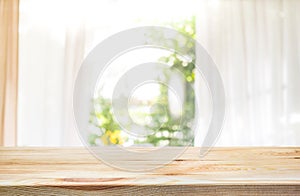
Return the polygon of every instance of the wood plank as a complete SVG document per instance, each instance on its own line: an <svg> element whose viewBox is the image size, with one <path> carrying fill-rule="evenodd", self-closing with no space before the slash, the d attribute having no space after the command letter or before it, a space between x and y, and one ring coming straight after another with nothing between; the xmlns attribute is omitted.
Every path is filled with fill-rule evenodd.
<svg viewBox="0 0 300 196"><path fill-rule="evenodd" d="M50 195L71 195L86 194L90 195L109 194L136 195L155 194L170 194L175 195L179 194L196 195L242 195L300 195L300 147L276 147L262 148L214 148L203 158L198 157L200 148L189 148L178 158L164 167L146 172L128 172L111 168L92 156L86 148L0 148L0 195ZM128 161L126 157L120 156L120 161ZM148 164L157 164L155 159Z"/></svg>

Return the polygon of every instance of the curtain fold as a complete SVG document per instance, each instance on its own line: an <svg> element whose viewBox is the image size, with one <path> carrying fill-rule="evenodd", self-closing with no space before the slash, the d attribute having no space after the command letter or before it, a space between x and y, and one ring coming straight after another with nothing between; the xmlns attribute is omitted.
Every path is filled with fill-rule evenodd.
<svg viewBox="0 0 300 196"><path fill-rule="evenodd" d="M17 96L18 80L17 82L18 74L18 31L19 9L19 0L0 0L0 145L11 146L16 145L17 113Z"/></svg>
<svg viewBox="0 0 300 196"><path fill-rule="evenodd" d="M252 145L261 146L280 146L299 145L300 127L300 63L300 41L299 37L300 29L300 15L298 9L300 5L300 1L294 0L279 0L265 1L255 0L251 1L245 0L236 0L228 1L202 1L197 19L198 28L197 33L200 41L208 51L217 64L222 75L227 95L227 111L226 122L217 145L226 146L248 146Z"/></svg>
<svg viewBox="0 0 300 196"><path fill-rule="evenodd" d="M62 133L62 144L60 145L67 146L75 146L81 144L78 136L74 137L77 132L75 123L73 115L73 108L71 100L73 99L73 89L77 73L84 58L85 49L86 45L86 29L83 24L83 22L79 22L79 24L76 28L72 28L68 27L66 30L65 51L63 76L63 87L62 85L63 93L63 107L62 109L63 113L62 130L64 130Z"/></svg>

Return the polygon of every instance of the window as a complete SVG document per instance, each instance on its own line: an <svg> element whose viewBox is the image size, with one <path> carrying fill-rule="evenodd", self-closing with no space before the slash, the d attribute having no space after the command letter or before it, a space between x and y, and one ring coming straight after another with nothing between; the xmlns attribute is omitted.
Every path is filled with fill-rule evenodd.
<svg viewBox="0 0 300 196"><path fill-rule="evenodd" d="M300 29L299 16L296 9L300 2L294 1L224 1L220 0L208 1L198 1L194 0L184 1L160 1L156 0L147 2L135 0L119 1L99 1L93 0L83 1L52 1L22 0L20 4L19 67L18 139L18 145L25 146L50 146L81 145L73 118L72 101L73 87L77 72L83 60L96 45L110 35L129 28L147 25L159 25L174 28L184 28L185 32L195 31L195 37L210 54L217 65L222 76L226 92L227 114L223 130L216 145L221 146L287 146L300 144L300 105L299 56L297 52L300 46L298 37ZM203 88L204 77L196 76L196 91L195 95L200 101L200 110L203 114L200 119L200 125L201 133L195 141L195 145L200 145L208 125L211 111L211 101L208 94L208 89ZM122 63L131 65L143 62L146 58L157 59L163 57L166 63L174 61L172 54L161 51L146 49L122 56ZM99 133L91 136L91 143L104 142L113 143L118 141L118 133L107 129L107 138ZM141 87L132 100L132 104L140 104L139 99L150 98ZM148 84L154 95L164 91L157 86ZM120 69L115 68L106 77L116 79L110 75L123 74ZM138 111L131 109L131 115L136 121L140 121ZM194 20L194 26L189 25L190 20ZM161 131L160 137L168 133ZM152 143L161 142L164 146L164 141L154 141ZM135 142L131 140L127 145L131 145ZM176 112L176 107L171 110ZM114 67L118 67L117 61Z"/></svg>

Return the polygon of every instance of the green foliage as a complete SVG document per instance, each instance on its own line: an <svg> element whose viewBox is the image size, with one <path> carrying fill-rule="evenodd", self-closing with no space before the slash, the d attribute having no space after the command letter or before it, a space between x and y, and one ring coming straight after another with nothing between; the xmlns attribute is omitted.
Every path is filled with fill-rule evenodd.
<svg viewBox="0 0 300 196"><path fill-rule="evenodd" d="M107 99L101 98L101 97L95 100L94 99L94 103L95 107L99 107L100 109L93 112L91 115L90 123L99 128L100 132L99 134L91 134L89 137L89 143L92 145L97 145L97 143L96 142L98 138L98 141L104 145L115 145L122 144L126 141L126 137L122 132L118 123L114 120L112 112L112 107L111 102Z"/></svg>
<svg viewBox="0 0 300 196"><path fill-rule="evenodd" d="M168 89L166 85L161 85L160 90L160 101L161 107L151 114L152 120L156 123L152 123L157 126L148 127L154 130L156 134L150 135L146 139L145 143L150 143L157 147L161 143L167 144L171 146L181 146L186 145L193 141L194 136L192 132L193 131L191 125L193 125L193 120L195 116L195 94L193 88L190 86L193 86L195 79L195 43L190 39L184 40L185 44L188 48L187 55L193 58L188 62L179 55L174 52L168 56L164 56L160 58L160 61L171 65L171 69L176 69L183 73L184 77L184 90L185 100L183 105L183 109L181 119L175 119L171 116L170 111L170 106L168 100ZM172 27L183 34L189 37L195 38L196 33L195 28L195 16L190 19L183 22L170 24ZM178 51L177 48L180 47L178 42L175 38L173 41L173 46L175 46L174 51ZM166 75L166 79L165 83L169 82L170 77ZM161 126L160 119L167 119Z"/></svg>
<svg viewBox="0 0 300 196"><path fill-rule="evenodd" d="M181 119L174 118L170 112L170 107L168 99L169 93L166 85L160 85L160 95L156 101L157 105L153 108L151 113L146 115L151 119L151 124L146 126L149 130L153 130L155 134L151 134L141 139L135 139L134 143L139 144L151 144L155 146L163 145L178 146L182 146L188 144L193 141L194 135L193 136L191 125L193 124L193 120L195 116L195 94L193 88L190 87L194 85L195 77L195 43L189 39L185 40L185 44L188 48L187 54L193 58L189 61L184 59L179 55L174 52L167 56L160 57L159 61L171 65L171 69L178 69L184 76L184 98L183 110L181 115ZM127 140L120 130L120 127L113 117L111 103L107 99L99 98L94 102L102 109L91 114L91 123L98 127L100 131L99 134L94 134L90 136L90 144L96 145L96 140L100 139L104 145L121 144ZM195 16L190 19L182 22L169 24L173 28L189 37L195 38L196 33L195 26ZM179 46L180 47L177 40L173 40L174 49L175 52ZM165 76L165 83L169 83L170 77L166 73Z"/></svg>

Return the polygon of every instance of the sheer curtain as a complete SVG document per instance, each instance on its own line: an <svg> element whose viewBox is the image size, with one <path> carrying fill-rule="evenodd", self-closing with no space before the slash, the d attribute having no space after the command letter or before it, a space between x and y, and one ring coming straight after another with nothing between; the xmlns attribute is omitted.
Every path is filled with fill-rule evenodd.
<svg viewBox="0 0 300 196"><path fill-rule="evenodd" d="M226 123L217 145L225 146L240 145L254 145L258 146L277 145L300 145L300 39L300 16L299 12L300 1L292 0L277 0L261 1L235 0L231 1L225 0L223 1L202 1L197 18L197 34L199 40L212 56L218 66L223 78L227 96L227 110Z"/></svg>
<svg viewBox="0 0 300 196"><path fill-rule="evenodd" d="M217 145L222 146L231 146L300 145L300 76L300 37L300 19L298 11L300 2L296 0L278 0L258 1L238 0L166 1L155 0L147 2L135 0L121 1L98 1L94 0L64 1L54 0L50 1L28 0L22 0L20 8L20 50L18 129L18 145L54 146L71 145L81 145L74 124L71 104L73 87L76 73L83 58L95 45L108 36L119 31L133 26L150 25L157 25L162 20L169 21L178 16L196 15L197 29L197 38L209 52L218 66L224 81L227 97L227 119ZM136 5L133 10L131 5Z"/></svg>
<svg viewBox="0 0 300 196"><path fill-rule="evenodd" d="M20 6L20 53L19 57L20 63L19 83L18 140L18 145L41 146L48 146L81 145L80 141L78 137L73 119L72 106L72 101L73 85L76 75L78 69L84 56L86 42L85 35L85 29L79 7L66 12L67 7L71 4L76 7L76 2L66 1L48 1L22 0Z"/></svg>

